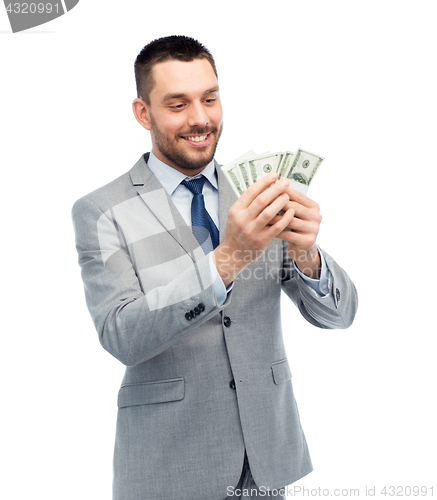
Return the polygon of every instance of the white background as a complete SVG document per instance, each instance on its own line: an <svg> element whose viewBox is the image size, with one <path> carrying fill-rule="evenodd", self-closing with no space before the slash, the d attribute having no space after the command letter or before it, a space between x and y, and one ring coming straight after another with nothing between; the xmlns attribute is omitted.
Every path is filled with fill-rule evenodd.
<svg viewBox="0 0 437 500"><path fill-rule="evenodd" d="M401 486L433 486L437 496L436 467L435 215L436 180L436 3L431 1L271 1L261 3L232 0L216 2L82 0L69 14L26 32L12 34L5 10L0 5L0 134L2 258L2 383L1 442L2 466L1 497L8 500L34 498L37 494L46 500L109 499L111 495L112 459L116 414L116 398L124 367L102 349L86 308L69 210L76 199L127 171L150 146L149 134L136 123L130 107L135 95L133 64L138 51L153 38L180 33L197 38L209 48L217 61L226 126L216 156L224 164L252 148L257 151L305 148L326 158L308 194L320 204L324 218L318 243L345 268L358 287L360 306L354 325L346 331L319 330L306 323L284 300L283 326L296 396L315 471L295 484L311 489L358 488L364 497L366 487Z"/></svg>

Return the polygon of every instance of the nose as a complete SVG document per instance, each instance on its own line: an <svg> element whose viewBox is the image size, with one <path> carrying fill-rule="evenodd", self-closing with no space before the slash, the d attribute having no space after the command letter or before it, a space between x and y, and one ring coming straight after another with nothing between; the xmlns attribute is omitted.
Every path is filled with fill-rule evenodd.
<svg viewBox="0 0 437 500"><path fill-rule="evenodd" d="M202 102L196 102L191 104L190 109L188 120L188 125L191 127L204 127L209 120L206 110Z"/></svg>

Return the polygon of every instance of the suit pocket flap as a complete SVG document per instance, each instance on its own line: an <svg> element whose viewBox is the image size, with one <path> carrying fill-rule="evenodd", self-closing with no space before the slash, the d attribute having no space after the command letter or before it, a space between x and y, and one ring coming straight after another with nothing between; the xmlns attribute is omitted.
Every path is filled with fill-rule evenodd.
<svg viewBox="0 0 437 500"><path fill-rule="evenodd" d="M285 359L272 363L272 371L273 379L275 384L280 384L289 381L292 377L289 365L287 359Z"/></svg>
<svg viewBox="0 0 437 500"><path fill-rule="evenodd" d="M118 394L118 407L120 408L158 403L168 402L182 400L184 397L184 378L178 378L169 380L130 384L121 387Z"/></svg>

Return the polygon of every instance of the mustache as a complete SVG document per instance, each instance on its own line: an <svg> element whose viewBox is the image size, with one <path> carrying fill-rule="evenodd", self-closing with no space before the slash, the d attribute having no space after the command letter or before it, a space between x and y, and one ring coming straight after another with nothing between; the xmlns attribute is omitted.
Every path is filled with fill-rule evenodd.
<svg viewBox="0 0 437 500"><path fill-rule="evenodd" d="M214 127L193 127L190 131L184 132L179 133L178 135L182 137L185 137L193 135L203 135L211 133L216 133L218 128Z"/></svg>

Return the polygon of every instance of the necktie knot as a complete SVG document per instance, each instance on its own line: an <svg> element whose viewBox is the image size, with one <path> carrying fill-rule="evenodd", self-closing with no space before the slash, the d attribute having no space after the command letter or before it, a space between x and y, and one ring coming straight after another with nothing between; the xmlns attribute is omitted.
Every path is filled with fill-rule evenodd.
<svg viewBox="0 0 437 500"><path fill-rule="evenodd" d="M188 180L183 180L181 183L191 191L193 195L201 194L203 189L204 184L207 178L202 175L203 176L194 179Z"/></svg>

